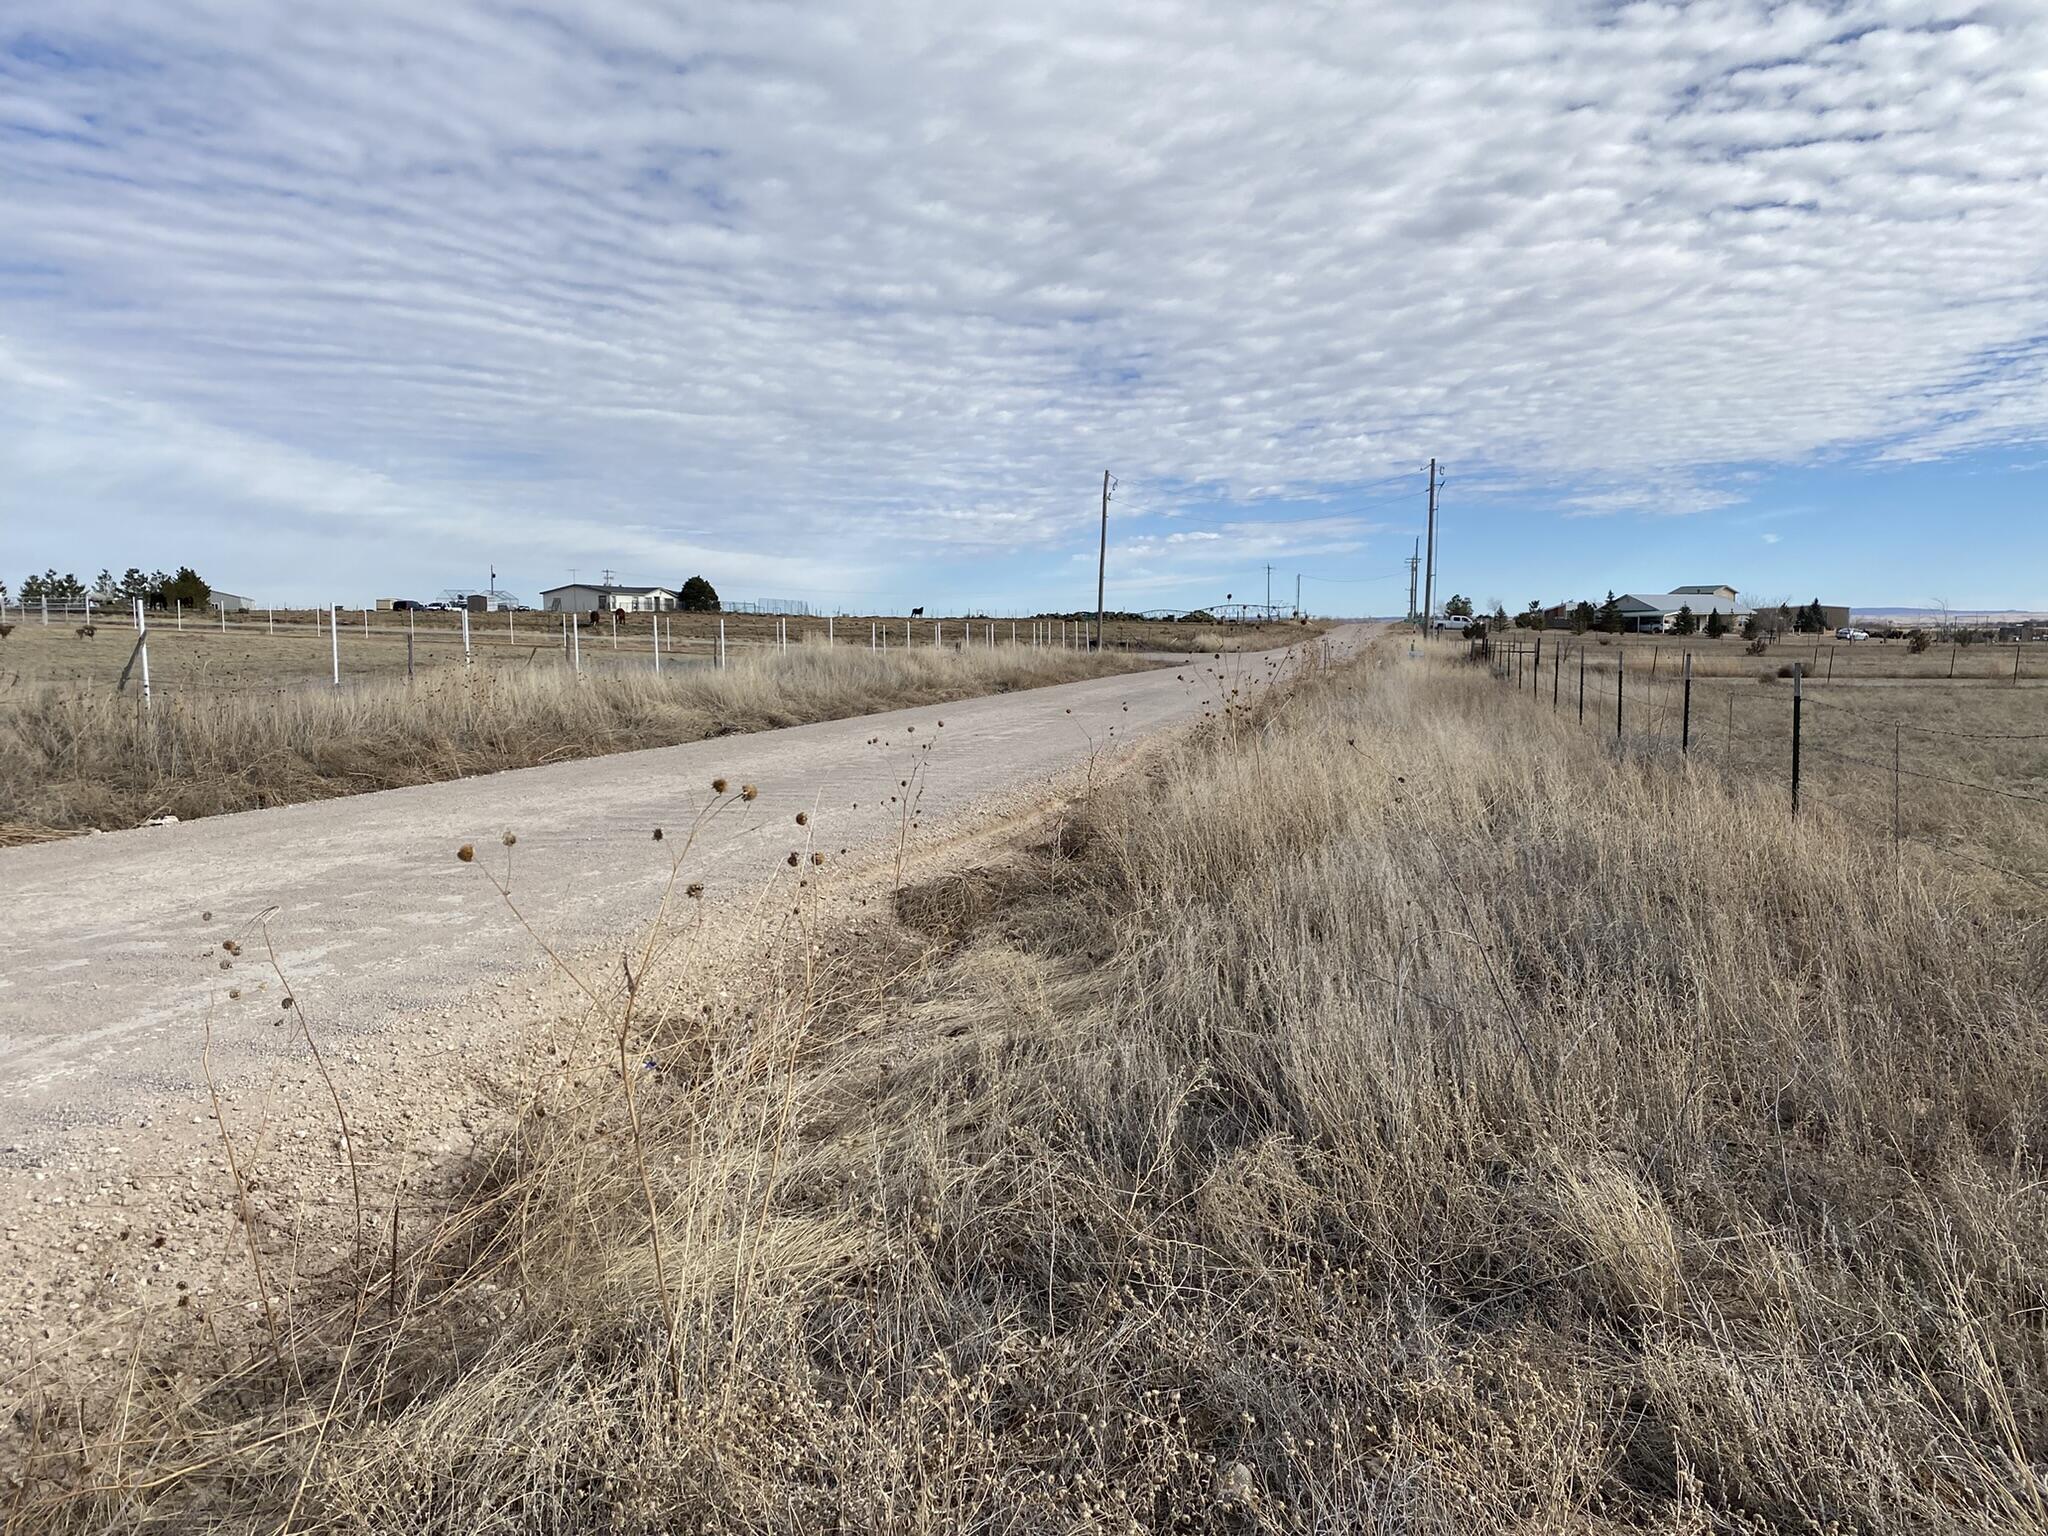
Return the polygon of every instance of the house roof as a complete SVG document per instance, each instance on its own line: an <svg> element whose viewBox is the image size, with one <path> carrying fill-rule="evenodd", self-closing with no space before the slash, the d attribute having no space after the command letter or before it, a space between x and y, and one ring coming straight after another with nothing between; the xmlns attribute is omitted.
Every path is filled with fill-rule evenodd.
<svg viewBox="0 0 2048 1536"><path fill-rule="evenodd" d="M608 584L596 582L576 582L570 584L542 589L543 596L555 593L578 590L614 593L624 595L647 595L655 593L667 593L673 595L677 590L657 585L653 586L612 583Z"/></svg>
<svg viewBox="0 0 2048 1536"><path fill-rule="evenodd" d="M1698 615L1717 610L1725 614L1746 614L1752 610L1746 605L1707 593L1680 590L1666 593L1624 593L1617 598L1618 606L1625 611L1674 613L1689 605Z"/></svg>

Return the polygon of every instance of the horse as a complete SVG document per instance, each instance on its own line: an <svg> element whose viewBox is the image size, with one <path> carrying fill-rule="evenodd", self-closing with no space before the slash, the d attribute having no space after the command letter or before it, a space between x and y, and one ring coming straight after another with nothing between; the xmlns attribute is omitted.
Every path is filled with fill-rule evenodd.
<svg viewBox="0 0 2048 1536"><path fill-rule="evenodd" d="M911 618L923 618L925 609L921 606L911 608Z"/></svg>

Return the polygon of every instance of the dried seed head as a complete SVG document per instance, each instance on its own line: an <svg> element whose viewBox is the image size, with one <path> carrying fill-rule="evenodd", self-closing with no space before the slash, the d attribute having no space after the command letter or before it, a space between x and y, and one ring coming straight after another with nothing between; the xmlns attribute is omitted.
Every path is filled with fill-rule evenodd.
<svg viewBox="0 0 2048 1536"><path fill-rule="evenodd" d="M722 777L713 779L711 786L715 794L724 794L728 786L727 780Z"/></svg>
<svg viewBox="0 0 2048 1536"><path fill-rule="evenodd" d="M757 787L751 784L743 784L740 792L742 800L750 802L757 798L758 792Z"/></svg>
<svg viewBox="0 0 2048 1536"><path fill-rule="evenodd" d="M685 896L694 899L701 898L704 892L704 885L700 882L691 882L686 887Z"/></svg>
<svg viewBox="0 0 2048 1536"><path fill-rule="evenodd" d="M457 851L457 856L460 861L467 863L473 861L475 857L475 851L472 844L464 844Z"/></svg>
<svg viewBox="0 0 2048 1536"><path fill-rule="evenodd" d="M822 866L825 862L825 855L821 852L814 851L810 856L810 861L813 866Z"/></svg>
<svg viewBox="0 0 2048 1536"><path fill-rule="evenodd" d="M509 830L502 833L501 842L507 848L516 845L517 839L516 834Z"/></svg>
<svg viewBox="0 0 2048 1536"><path fill-rule="evenodd" d="M787 856L787 864L791 867L796 867L799 863L799 853L793 850Z"/></svg>
<svg viewBox="0 0 2048 1536"><path fill-rule="evenodd" d="M652 840L656 842L663 841L664 837L663 829L657 827L653 829Z"/></svg>
<svg viewBox="0 0 2048 1536"><path fill-rule="evenodd" d="M282 998L280 1006L286 1010L292 1009L295 1005L295 1000L290 994Z"/></svg>
<svg viewBox="0 0 2048 1536"><path fill-rule="evenodd" d="M797 825L802 826L807 825L809 820L807 812L799 811L794 818Z"/></svg>

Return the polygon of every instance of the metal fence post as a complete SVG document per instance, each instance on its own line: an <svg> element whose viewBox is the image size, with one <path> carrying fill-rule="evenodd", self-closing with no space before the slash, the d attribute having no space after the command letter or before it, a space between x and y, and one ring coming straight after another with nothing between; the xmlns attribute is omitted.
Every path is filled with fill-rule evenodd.
<svg viewBox="0 0 2048 1536"><path fill-rule="evenodd" d="M1584 724L1585 712L1585 699L1586 667L1585 654L1582 646L1579 653L1580 657L1578 684L1578 720L1580 724Z"/></svg>
<svg viewBox="0 0 2048 1536"><path fill-rule="evenodd" d="M465 661L466 665L471 664L473 659L472 651L471 632L468 609L465 605L461 611L463 644Z"/></svg>
<svg viewBox="0 0 2048 1536"><path fill-rule="evenodd" d="M1560 695L1562 647L1553 650L1553 713L1558 709Z"/></svg>
<svg viewBox="0 0 2048 1536"><path fill-rule="evenodd" d="M340 681L338 651L338 605L330 604L330 636L333 686L338 688Z"/></svg>
<svg viewBox="0 0 2048 1536"><path fill-rule="evenodd" d="M725 619L721 616L718 621L717 648L717 664L720 669L725 669L727 661Z"/></svg>
<svg viewBox="0 0 2048 1536"><path fill-rule="evenodd" d="M1895 862L1899 855L1901 839L1899 779L1900 775L1900 725L1894 724L1894 748L1892 762L1892 828Z"/></svg>
<svg viewBox="0 0 2048 1536"><path fill-rule="evenodd" d="M1625 657L1617 654L1617 663L1616 738L1618 742L1623 738L1623 708L1625 673Z"/></svg>
<svg viewBox="0 0 2048 1536"><path fill-rule="evenodd" d="M1803 669L1795 662L1793 673L1794 688L1793 699L1791 757L1791 809L1794 816L1798 815L1800 791L1802 710L1803 706Z"/></svg>
<svg viewBox="0 0 2048 1536"><path fill-rule="evenodd" d="M1686 652L1683 659L1683 693L1681 750L1682 754L1689 754L1690 737L1690 718L1693 674L1692 653Z"/></svg>

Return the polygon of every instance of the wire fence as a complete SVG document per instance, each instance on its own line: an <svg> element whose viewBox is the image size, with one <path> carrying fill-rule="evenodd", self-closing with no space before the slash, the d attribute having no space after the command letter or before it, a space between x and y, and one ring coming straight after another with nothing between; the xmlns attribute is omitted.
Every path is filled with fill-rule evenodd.
<svg viewBox="0 0 2048 1536"><path fill-rule="evenodd" d="M743 660L815 645L896 653L908 648L966 651L1004 647L1080 650L1090 648L1090 627L1075 620L844 617L795 614L563 613L507 609L490 612L327 608L151 609L132 601L112 606L95 603L32 605L0 613L0 699L55 687L132 696L147 706L167 696L256 694L408 681L449 669L494 672L562 669L576 675L730 666Z"/></svg>
<svg viewBox="0 0 2048 1536"><path fill-rule="evenodd" d="M1806 657L1740 673L1702 673L1690 651L1678 650L1667 665L1658 654L1538 636L1532 642L1489 635L1468 641L1468 657L1528 703L1611 737L1622 751L1713 767L1732 779L1777 785L1793 817L1818 805L1901 849L1909 843L1992 871L2036 890L2048 892L2048 690L1986 690L1932 677L1913 678L1882 690L1860 690L1808 674ZM1975 712L1975 720L1928 719L1933 711Z"/></svg>

